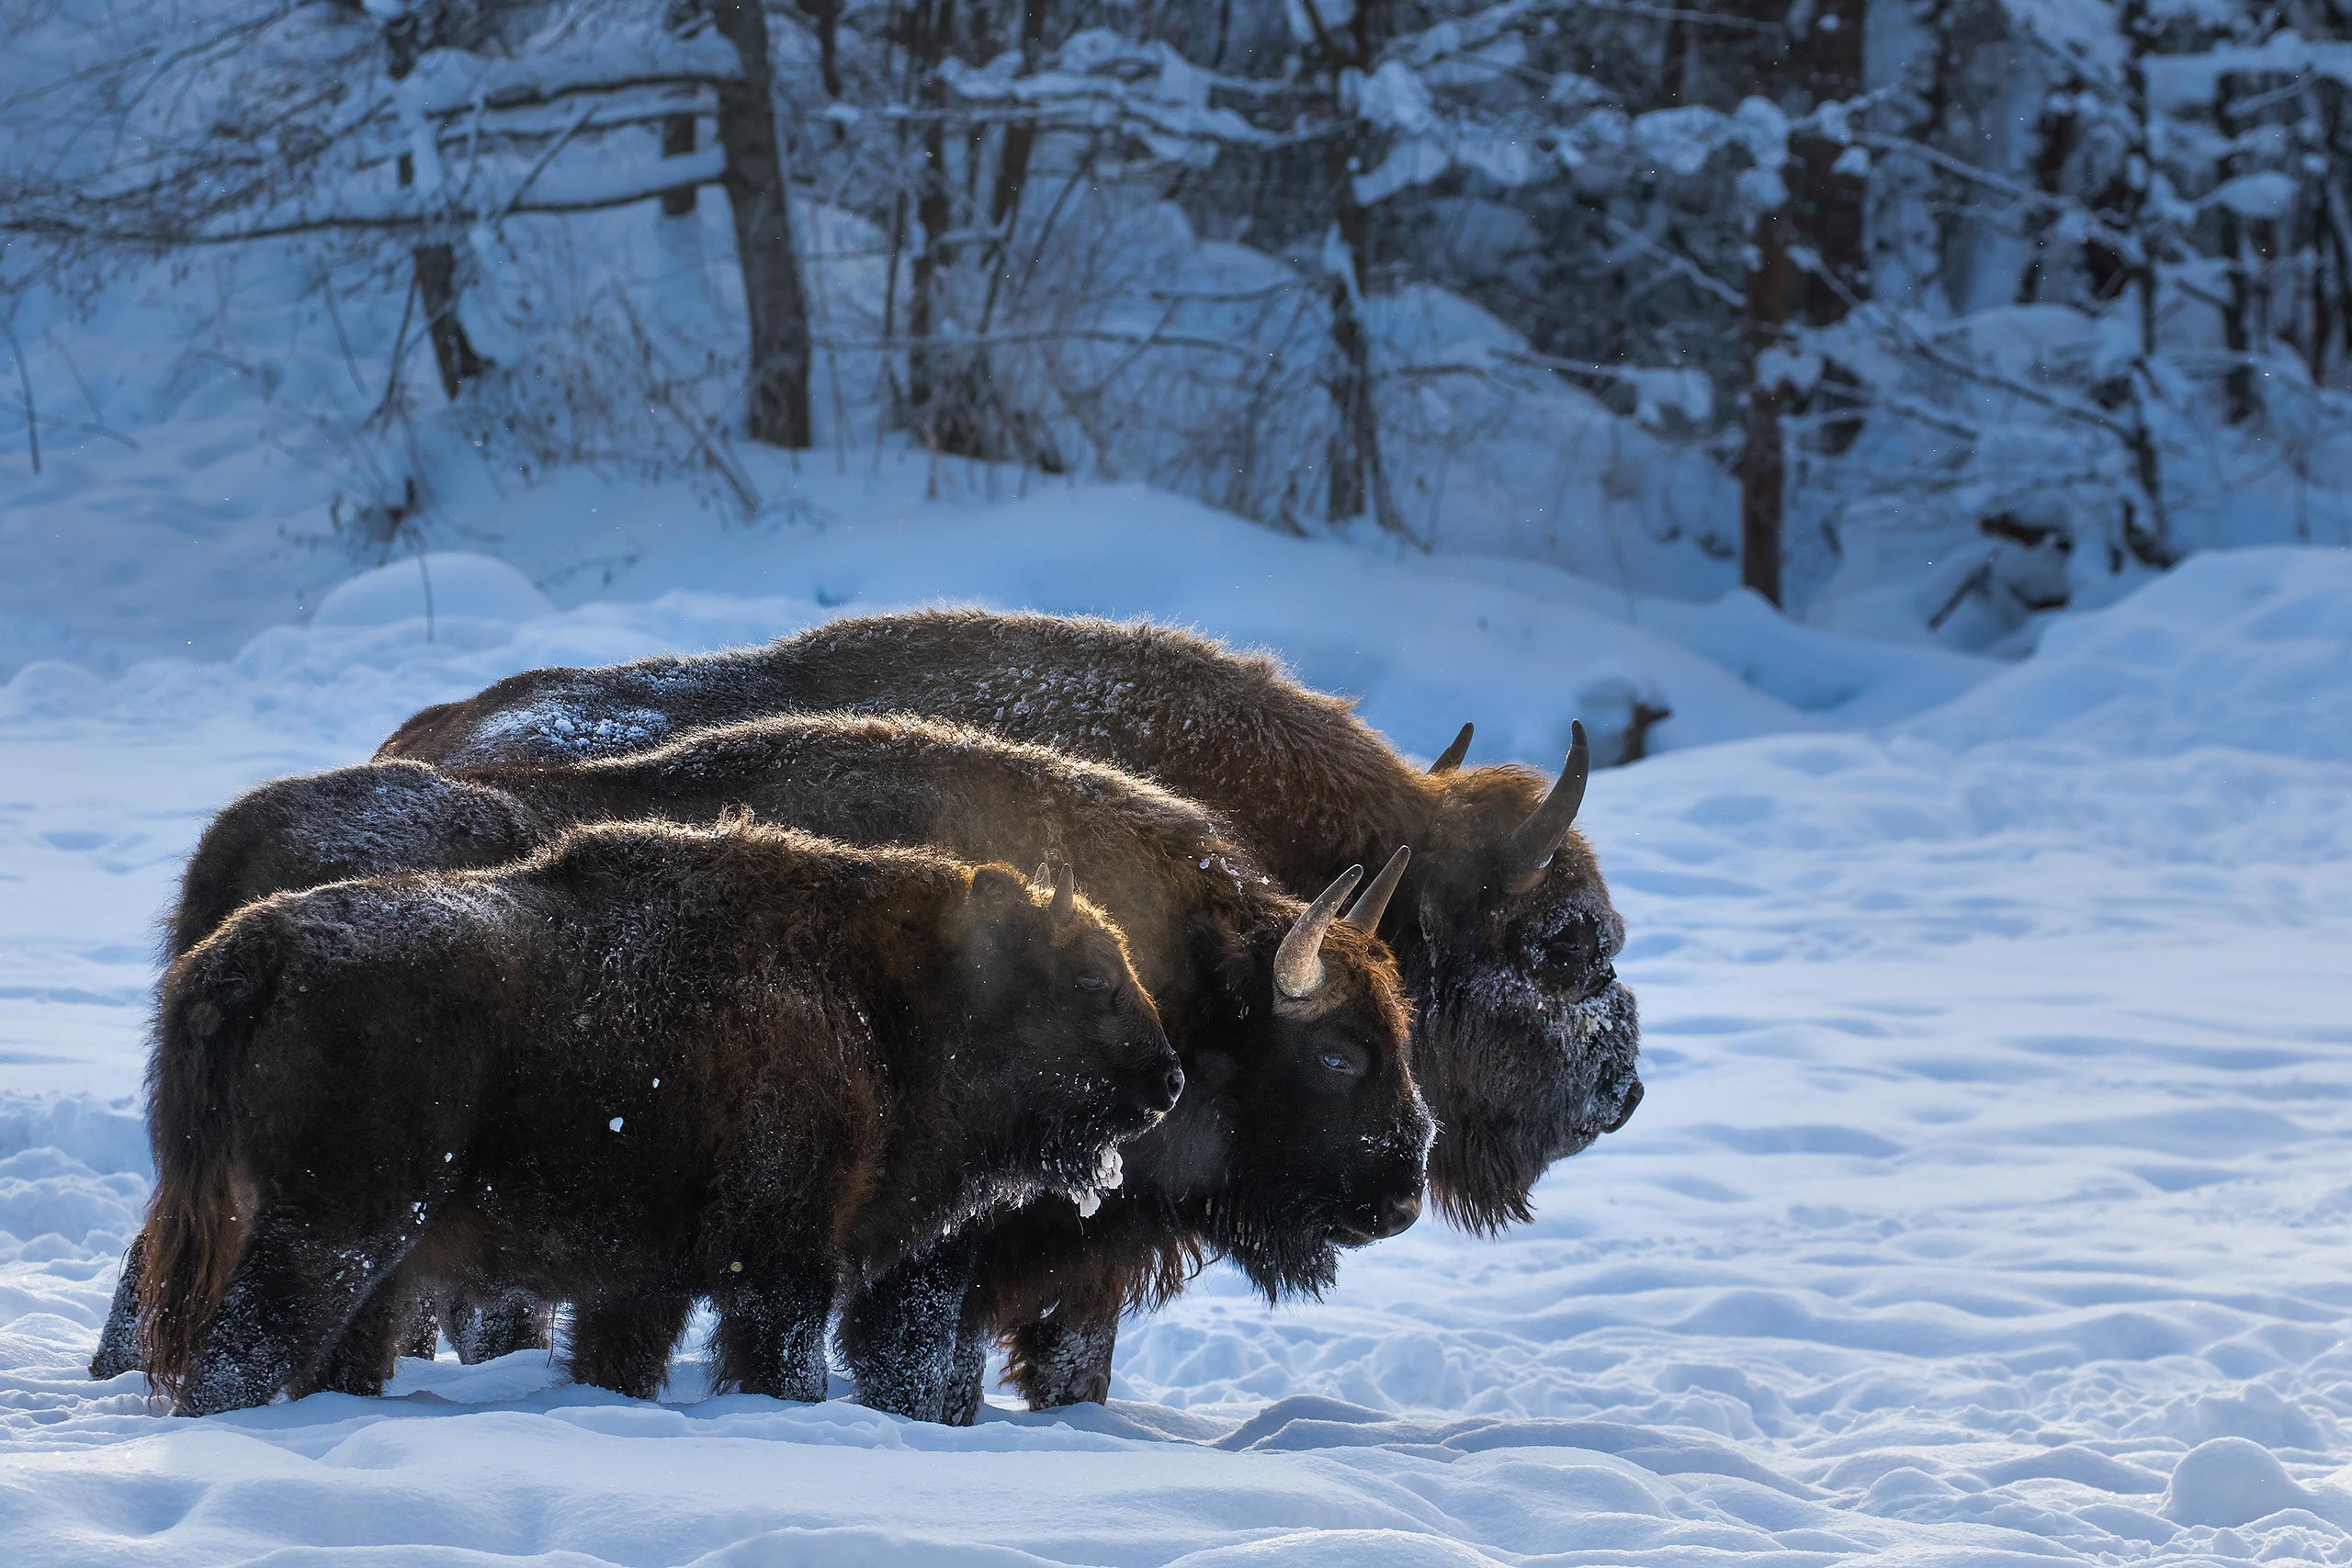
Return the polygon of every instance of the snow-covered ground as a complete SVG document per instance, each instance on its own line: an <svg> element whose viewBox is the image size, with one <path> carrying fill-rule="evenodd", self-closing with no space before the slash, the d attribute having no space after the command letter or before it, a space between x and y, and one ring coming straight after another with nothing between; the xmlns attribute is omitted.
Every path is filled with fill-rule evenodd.
<svg viewBox="0 0 2352 1568"><path fill-rule="evenodd" d="M406 618L413 563L322 600L312 625L265 630L226 662L145 662L117 677L36 660L0 697L0 1562L307 1562L335 1547L370 1562L1574 1564L1770 1565L2352 1562L2352 555L2288 550L2204 556L2111 609L2059 625L2026 663L2006 668L1747 626L1743 610L1583 600L1521 567L1396 563L1180 518L1118 554L1084 495L1050 497L962 535L913 523L817 535L789 581L559 611L494 566L445 559L433 631ZM1223 1271L1125 1336L1111 1407L1032 1416L997 1407L968 1432L910 1425L855 1406L703 1398L699 1351L685 1351L660 1406L564 1386L538 1356L473 1368L411 1361L383 1401L332 1396L196 1422L152 1416L135 1377L94 1385L82 1371L148 1176L136 1097L154 914L207 812L262 776L354 761L410 709L523 665L758 638L831 613L946 592L1007 604L1160 613L1279 647L1423 753L1476 717L1484 754L1555 760L1560 730L1621 662L1671 672L1684 749L1595 777L1584 813L1634 936L1620 967L1643 998L1650 1095L1632 1124L1546 1180L1536 1225L1486 1242L1430 1224L1351 1259L1329 1303L1269 1311Z"/></svg>

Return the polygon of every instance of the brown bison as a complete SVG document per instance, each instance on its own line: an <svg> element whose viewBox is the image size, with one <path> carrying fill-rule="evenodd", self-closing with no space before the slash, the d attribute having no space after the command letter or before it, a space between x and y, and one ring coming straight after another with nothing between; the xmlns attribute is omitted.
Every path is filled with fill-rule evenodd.
<svg viewBox="0 0 2352 1568"><path fill-rule="evenodd" d="M146 1224L141 1325L150 1374L187 1415L263 1404L283 1388L378 1392L406 1273L477 1272L574 1300L594 1348L585 1378L623 1387L657 1382L694 1299L716 1301L716 1383L787 1397L822 1398L824 1325L842 1281L873 1277L973 1216L1046 1189L1088 1193L1104 1182L1118 1144L1162 1118L1182 1089L1180 1068L1114 925L1064 883L1049 898L1015 872L913 850L860 850L738 819L713 831L640 824L584 828L509 868L342 882L254 902L183 956L165 979L150 1088L158 1179Z"/></svg>
<svg viewBox="0 0 2352 1568"><path fill-rule="evenodd" d="M410 762L380 763L268 784L221 811L191 855L171 931L188 945L251 899L336 878L507 862L580 821L653 816L707 822L733 808L854 842L937 843L974 859L1052 860L1088 867L1088 890L1124 927L1135 964L1194 1084L1167 1122L1125 1150L1126 1180L1097 1213L1080 1217L1067 1201L1041 1201L866 1292L844 1319L844 1347L867 1401L910 1414L967 1415L978 1403L978 1357L985 1337L1011 1334L1022 1389L1039 1404L1100 1396L1118 1313L1178 1287L1207 1251L1231 1256L1269 1295L1319 1289L1334 1277L1336 1248L1395 1233L1416 1215L1430 1123L1407 1066L1408 1021L1392 962L1360 925L1336 919L1355 878L1348 874L1308 908L1280 893L1210 814L1143 780L1058 753L936 721L820 715L759 721L691 736L650 752L578 764L439 771ZM459 1299L505 1303L513 1337L473 1341L452 1321L463 1354L517 1348L538 1326L529 1299L476 1288ZM1038 1371L1080 1326L1102 1345L1100 1375L1074 1388ZM1403 863L1400 856L1347 912L1375 920ZM956 1398L944 1404L945 1363L960 1326L966 1340ZM974 1269L980 1283L960 1313L956 1299ZM574 1342L608 1330L583 1319Z"/></svg>
<svg viewBox="0 0 2352 1568"><path fill-rule="evenodd" d="M1349 863L1377 863L1408 842L1415 858L1382 926L1419 1012L1415 1068L1442 1127L1430 1160L1430 1187L1454 1219L1481 1231L1529 1217L1528 1193L1546 1167L1625 1122L1639 1100L1637 1010L1612 969L1624 935L1589 848L1572 826L1589 762L1580 734L1555 782L1514 766L1463 767L1468 726L1426 774L1408 766L1340 700L1303 687L1268 657L1240 654L1186 631L1144 623L955 610L842 620L753 649L589 669L545 669L514 675L468 699L423 710L400 728L377 754L452 765L568 758L639 749L683 729L786 711L900 709L948 717L1138 772L1222 813L1283 886L1305 896Z"/></svg>

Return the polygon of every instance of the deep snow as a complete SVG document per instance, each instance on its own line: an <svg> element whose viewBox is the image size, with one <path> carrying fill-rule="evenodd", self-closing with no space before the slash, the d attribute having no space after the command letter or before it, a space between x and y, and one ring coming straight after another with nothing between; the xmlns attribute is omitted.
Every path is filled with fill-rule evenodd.
<svg viewBox="0 0 2352 1568"><path fill-rule="evenodd" d="M1621 966L1645 1004L1650 1095L1632 1124L1546 1180L1536 1225L1486 1242L1429 1224L1351 1259L1327 1304L1269 1311L1224 1271L1125 1336L1114 1405L939 1430L833 1404L701 1399L698 1351L684 1353L661 1406L561 1386L542 1358L409 1364L385 1401L325 1397L195 1423L150 1416L136 1378L95 1386L82 1371L147 1174L135 1097L154 917L206 813L259 777L356 760L407 710L523 665L747 639L963 581L992 603L1158 612L1278 646L1423 754L1476 717L1484 754L1546 759L1626 618L1557 604L1474 562L1420 569L1212 527L1132 550L1108 576L1080 502L1044 497L996 521L987 544L915 524L820 535L780 599L698 594L555 611L492 565L439 562L434 640L405 615L408 563L323 600L313 626L266 630L224 663L144 663L112 680L65 661L27 665L0 696L0 1533L9 1562L311 1561L322 1547L367 1548L369 1561L1461 1563L1477 1562L1713 1564L2352 1562L2352 555L2317 550L2206 555L2113 608L2057 625L2035 658L2007 669L1743 633L1736 600L1657 640L1689 664L1690 748L1595 777L1584 813L1634 936Z"/></svg>

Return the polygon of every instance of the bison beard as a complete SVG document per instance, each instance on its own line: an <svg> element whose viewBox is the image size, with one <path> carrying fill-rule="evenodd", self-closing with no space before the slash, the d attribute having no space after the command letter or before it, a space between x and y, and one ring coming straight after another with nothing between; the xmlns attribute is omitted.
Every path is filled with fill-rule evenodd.
<svg viewBox="0 0 2352 1568"><path fill-rule="evenodd" d="M840 620L758 649L592 669L548 669L510 676L466 701L424 709L399 728L377 755L453 764L553 760L616 751L692 728L785 712L894 710L935 715L1129 769L1222 813L1283 886L1305 897L1348 863L1376 864L1408 843L1416 858L1382 925L1423 1026L1416 1060L1442 1129L1430 1157L1430 1187L1455 1221L1482 1231L1527 1217L1530 1190L1547 1166L1622 1122L1639 1099L1637 1010L1611 966L1623 935L1590 850L1570 824L1584 773L1580 742L1548 797L1543 777L1514 766L1464 767L1468 727L1427 774L1411 769L1341 701L1303 687L1266 657L1241 655L1181 629L1087 618L954 611Z"/></svg>
<svg viewBox="0 0 2352 1568"><path fill-rule="evenodd" d="M881 1271L973 1215L1045 1188L1081 1190L1116 1144L1165 1115L1182 1085L1174 1057L1114 927L1065 884L1049 899L1012 871L910 851L861 851L737 821L712 833L642 825L581 829L510 869L340 883L251 905L175 964L164 986L152 1086L158 1179L145 1231L140 1329L152 1377L189 1414L265 1403L281 1387L379 1392L412 1274L479 1273L578 1300L601 1378L650 1394L695 1295L715 1300L717 1383L800 1399L823 1396L823 1327L841 1280Z"/></svg>
<svg viewBox="0 0 2352 1568"><path fill-rule="evenodd" d="M1406 1066L1407 1022L1391 963L1372 938L1342 919L1290 954L1292 988L1320 979L1303 1005L1280 998L1285 946L1306 911L1276 892L1209 814L1134 777L1040 749L931 721L825 716L777 719L698 735L649 753L571 766L439 772L407 762L380 764L269 784L222 811L190 859L175 931L198 929L211 912L339 874L473 863L478 856L513 854L579 820L657 815L708 822L734 807L845 840L940 843L978 859L1058 857L1088 867L1088 889L1117 917L1193 1085L1167 1122L1125 1149L1126 1179L1102 1213L1084 1220L1063 1200L1044 1201L865 1292L844 1317L843 1345L867 1402L916 1415L941 1408L952 1361L962 1410L976 1406L984 1340L1053 1314L1059 1325L1100 1319L1085 1338L1107 1360L1120 1311L1177 1291L1207 1254L1229 1254L1269 1295L1325 1288L1336 1272L1337 1239L1367 1240L1411 1217L1430 1125ZM617 1307L574 1314L573 1363L595 1382L642 1360L602 1347L658 1341L674 1303L662 1302L639 1323ZM1400 856L1348 912L1374 919L1404 866ZM1337 1080L1317 1064L1326 1048L1359 1054L1359 1074ZM1068 1403L1064 1383L1029 1378L1023 1388L1038 1404ZM493 1287L480 1279L443 1301L463 1305ZM975 1280L968 1303L954 1303L957 1281ZM469 1348L452 1312L451 1339Z"/></svg>

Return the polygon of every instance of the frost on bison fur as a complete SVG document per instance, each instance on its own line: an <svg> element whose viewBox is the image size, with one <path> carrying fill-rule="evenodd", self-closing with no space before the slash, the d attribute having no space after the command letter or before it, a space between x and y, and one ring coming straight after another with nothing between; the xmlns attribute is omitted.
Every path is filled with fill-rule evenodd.
<svg viewBox="0 0 2352 1568"><path fill-rule="evenodd" d="M146 1224L140 1330L151 1375L187 1415L263 1404L285 1388L379 1392L407 1272L480 1272L658 1332L602 1337L588 1380L650 1394L695 1298L714 1300L716 1384L795 1398L823 1397L825 1324L842 1280L873 1277L973 1216L1046 1189L1091 1192L1123 1142L1165 1115L1182 1089L1178 1063L1113 923L1066 885L1048 897L1016 872L918 851L858 849L736 820L713 831L642 824L582 828L513 867L340 882L252 903L182 957L164 982L150 1092L158 1179Z"/></svg>
<svg viewBox="0 0 2352 1568"><path fill-rule="evenodd" d="M1221 812L1285 887L1305 897L1349 863L1380 864L1397 845L1412 846L1412 865L1382 925L1419 1018L1415 1068L1442 1128L1430 1159L1430 1185L1452 1218L1482 1231L1529 1217L1528 1194L1547 1166L1622 1125L1639 1100L1637 1009L1612 968L1624 934L1588 842L1569 825L1584 783L1581 746L1554 784L1524 768L1460 765L1469 728L1426 774L1406 764L1343 701L1302 686L1268 656L1239 653L1180 628L1080 617L941 610L842 620L761 647L719 654L520 672L464 701L425 708L395 731L377 755L458 764L570 758L627 750L650 736L791 710L906 711L946 717L1129 769Z"/></svg>
<svg viewBox="0 0 2352 1568"><path fill-rule="evenodd" d="M1311 910L1278 890L1211 814L1143 780L1043 749L933 721L825 715L767 719L691 736L649 753L577 764L438 771L411 762L378 763L266 784L222 811L199 843L186 874L177 924L200 931L247 900L339 875L507 858L579 821L654 816L707 822L733 808L854 842L936 843L974 859L1084 865L1087 891L1117 919L1193 1085L1169 1119L1125 1148L1124 1182L1091 1216L1057 1199L1038 1201L867 1291L844 1317L844 1348L867 1401L908 1414L967 1417L978 1403L978 1362L986 1337L1011 1336L1016 1382L1039 1404L1102 1396L1121 1309L1165 1297L1210 1253L1231 1257L1270 1295L1322 1289L1335 1276L1336 1248L1394 1233L1417 1213L1430 1122L1408 1067L1408 1024L1393 964L1374 939L1339 914L1344 886ZM1066 1376L1047 1351L1086 1324L1097 1356ZM1316 984L1282 990L1284 944L1312 963ZM605 1317L576 1326L575 1346L606 1333L652 1334ZM1384 874L1347 912L1371 918L1394 880Z"/></svg>

